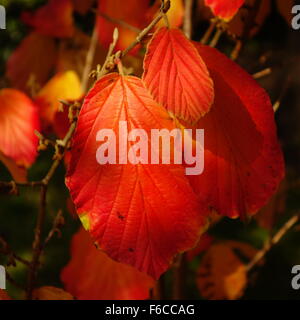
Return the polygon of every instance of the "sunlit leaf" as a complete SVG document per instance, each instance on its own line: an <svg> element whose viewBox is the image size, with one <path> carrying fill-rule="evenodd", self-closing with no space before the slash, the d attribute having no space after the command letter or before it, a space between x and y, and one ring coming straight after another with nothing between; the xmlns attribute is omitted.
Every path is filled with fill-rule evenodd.
<svg viewBox="0 0 300 320"><path fill-rule="evenodd" d="M99 165L96 158L97 150L101 144L95 140L98 132L101 128L112 129L119 139L119 121L127 121L129 129L144 129L150 138L151 128L173 130L174 124L164 109L154 101L144 86L141 80L135 77L127 77L111 74L99 80L86 98L80 114L77 128L73 141L71 162L66 181L79 215L90 232L93 238L110 257L117 261L129 264L146 273L156 278L167 269L175 254L193 247L198 238L203 221L202 216L205 212L197 206L196 198L188 183L182 166L173 164L168 165L154 164L108 164ZM125 150L129 151L134 143L129 143ZM150 139L145 140L149 149Z"/></svg>
<svg viewBox="0 0 300 320"><path fill-rule="evenodd" d="M143 80L155 99L167 109L171 113L177 117L191 123L195 123L205 114L209 111L214 99L213 83L210 77L206 66L193 44L188 40L180 30L174 29L160 28L154 35L148 46L144 64L144 70Z"/></svg>
<svg viewBox="0 0 300 320"><path fill-rule="evenodd" d="M229 0L231 1L225 0L205 0L205 4L210 7L214 15L226 21L230 20L238 11L243 4L244 4L245 0Z"/></svg>
<svg viewBox="0 0 300 320"><path fill-rule="evenodd" d="M34 104L26 95L19 91L14 89L2 89L0 92L0 133L1 131L0 140L0 150L6 157L10 158L18 165L28 167L35 161L37 154L38 139L34 132L39 129L39 120L36 106Z"/></svg>

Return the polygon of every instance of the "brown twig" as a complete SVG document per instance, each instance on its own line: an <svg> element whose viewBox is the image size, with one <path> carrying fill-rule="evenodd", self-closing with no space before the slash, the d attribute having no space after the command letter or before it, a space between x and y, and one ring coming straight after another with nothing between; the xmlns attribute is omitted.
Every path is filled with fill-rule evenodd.
<svg viewBox="0 0 300 320"><path fill-rule="evenodd" d="M269 75L272 73L272 69L271 68L267 68L265 69L254 74L253 73L253 78L255 79L259 79Z"/></svg>
<svg viewBox="0 0 300 320"><path fill-rule="evenodd" d="M185 0L184 16L184 20L183 29L186 36L190 39L191 39L192 33L192 12L193 4L194 4L193 0Z"/></svg>
<svg viewBox="0 0 300 320"><path fill-rule="evenodd" d="M121 57L121 58L128 54L128 52L132 50L135 46L141 42L142 40L151 30L164 16L168 11L170 8L170 1L168 0L163 2L161 7L160 12L147 27L143 30L142 31L132 43L122 52Z"/></svg>
<svg viewBox="0 0 300 320"><path fill-rule="evenodd" d="M214 36L209 45L211 47L215 47L220 39L222 35L224 32L224 30L220 28L217 28L217 31L216 31Z"/></svg>
<svg viewBox="0 0 300 320"><path fill-rule="evenodd" d="M97 25L95 22L95 24L90 42L90 44L87 55L86 56L85 66L83 72L81 84L82 91L84 94L87 90L89 79L89 78L92 68L94 58L97 47L98 39Z"/></svg>
<svg viewBox="0 0 300 320"><path fill-rule="evenodd" d="M31 264L29 270L27 288L26 293L26 297L28 300L32 299L32 293L34 288L37 271L38 266L39 264L39 260L41 253L41 236L43 228L46 212L46 201L47 189L47 185L43 185L42 187L41 185L40 200L40 206L35 231L35 235L33 245L33 254Z"/></svg>
<svg viewBox="0 0 300 320"><path fill-rule="evenodd" d="M180 254L175 261L173 267L173 282L172 299L175 300L179 300L184 298L183 293L185 285L185 270L186 258L185 254Z"/></svg>
<svg viewBox="0 0 300 320"><path fill-rule="evenodd" d="M27 266L30 266L30 262L17 255L11 248L6 240L2 237L0 237L0 243L2 246L1 250L0 248L0 253L9 256L9 264L7 265L14 265L16 264L15 261L21 262L23 264Z"/></svg>
<svg viewBox="0 0 300 320"><path fill-rule="evenodd" d="M60 228L64 225L65 221L64 223L63 213L62 210L59 210L54 220L53 225L46 238L43 245L42 246L42 250L44 250L44 249L54 236L56 234L58 234L60 237L61 233Z"/></svg>
<svg viewBox="0 0 300 320"><path fill-rule="evenodd" d="M151 290L150 295L151 300L163 300L165 298L165 294L164 290L165 286L165 281L164 276L163 274L155 284L154 288Z"/></svg>
<svg viewBox="0 0 300 320"><path fill-rule="evenodd" d="M272 239L267 241L264 246L254 257L246 267L246 269L248 272L252 270L270 250L273 246L277 244L288 231L295 226L295 225L299 220L299 214L295 214L297 215L292 216L280 229L274 236Z"/></svg>
<svg viewBox="0 0 300 320"><path fill-rule="evenodd" d="M127 29L137 33L137 34L141 32L142 31L138 28L133 26L122 20L116 19L109 16L105 14L100 12L97 9L97 14L102 17L108 21Z"/></svg>
<svg viewBox="0 0 300 320"><path fill-rule="evenodd" d="M234 48L231 53L231 59L234 61L238 59L236 58L238 58L241 51L242 47L243 44L241 40L237 39L235 44Z"/></svg>
<svg viewBox="0 0 300 320"><path fill-rule="evenodd" d="M211 36L217 25L218 21L215 17L214 19L211 19L210 25L208 29L206 31L204 35L200 41L200 43L205 45L206 44L207 44Z"/></svg>
<svg viewBox="0 0 300 320"><path fill-rule="evenodd" d="M110 47L106 58L103 66L100 71L96 71L97 79L101 78L103 76L108 73L115 68L117 60L122 58L127 55L130 51L140 43L143 39L159 21L163 18L170 8L170 0L162 1L162 5L159 13L147 27L141 31L134 41L123 51L121 53L120 51L113 55L113 51L116 45L117 40L118 36L118 32L116 28L113 36L113 41Z"/></svg>
<svg viewBox="0 0 300 320"><path fill-rule="evenodd" d="M113 65L114 64L113 57L113 52L117 43L119 37L119 33L117 28L115 28L113 34L113 40L109 47L109 49L104 63L100 71L97 75L97 76L98 81L102 76L106 74L109 65Z"/></svg>
<svg viewBox="0 0 300 320"><path fill-rule="evenodd" d="M274 112L277 112L281 105L282 101L286 94L290 86L291 82L291 78L292 77L288 76L286 81L284 83L282 89L278 98L274 104L273 107Z"/></svg>
<svg viewBox="0 0 300 320"><path fill-rule="evenodd" d="M40 199L39 212L36 225L33 246L33 253L28 275L28 279L27 290L26 295L27 299L32 299L32 294L34 287L37 273L37 269L39 265L39 259L43 248L41 236L43 228L46 212L46 201L47 191L48 185L55 172L63 158L76 127L79 110L78 104L76 102L73 106L77 112L69 129L63 140L57 140L56 144L57 146L55 155L55 159L53 163L45 177L40 181Z"/></svg>

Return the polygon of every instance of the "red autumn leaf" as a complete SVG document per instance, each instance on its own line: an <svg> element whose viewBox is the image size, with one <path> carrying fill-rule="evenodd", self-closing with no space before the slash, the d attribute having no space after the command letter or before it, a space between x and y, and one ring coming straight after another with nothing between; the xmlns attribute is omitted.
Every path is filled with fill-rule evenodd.
<svg viewBox="0 0 300 320"><path fill-rule="evenodd" d="M254 214L264 205L276 190L284 175L284 163L281 149L278 142L274 117L274 112L268 95L257 83L253 78L240 67L215 49L206 46L196 45L200 53L208 67L215 85L215 102L209 113L197 123L197 127L205 130L205 166L203 174L199 176L189 176L190 181L200 200L207 204L210 208L223 215L234 217Z"/></svg>
<svg viewBox="0 0 300 320"><path fill-rule="evenodd" d="M0 289L0 301L3 300L1 301L7 300L11 300L11 299L8 295L5 290Z"/></svg>
<svg viewBox="0 0 300 320"><path fill-rule="evenodd" d="M19 91L14 89L2 89L0 92L0 103L1 107L0 112L0 150L5 156L14 160L17 165L28 167L35 161L37 154L38 139L34 132L35 130L39 130L39 120L36 107L30 99L26 95Z"/></svg>
<svg viewBox="0 0 300 320"><path fill-rule="evenodd" d="M7 62L7 69L6 74L14 87L23 91L29 91L29 83L30 79L34 80L41 87L47 80L56 60L56 50L55 41L49 37L41 35L35 32L33 32L23 39L23 40L17 49L12 53Z"/></svg>
<svg viewBox="0 0 300 320"><path fill-rule="evenodd" d="M214 15L226 21L230 20L238 11L243 4L244 4L245 0L229 0L231 1L225 0L205 0L205 4L210 7Z"/></svg>
<svg viewBox="0 0 300 320"><path fill-rule="evenodd" d="M108 257L104 252L96 249L88 233L82 228L79 232L74 235L71 246L71 259L68 264L63 270L61 274L61 278L67 291L80 300L94 300L111 299L115 300L134 299L145 299L149 298L149 291L154 285L154 281L152 278L130 266L116 262Z"/></svg>
<svg viewBox="0 0 300 320"><path fill-rule="evenodd" d="M213 102L214 95L213 90L213 83L210 77L206 66L193 44L188 40L180 30L174 29L160 28L154 35L148 46L147 52L144 63L144 70L143 80L155 99L169 111L177 117L191 123L197 122L204 114L208 112Z"/></svg>
<svg viewBox="0 0 300 320"><path fill-rule="evenodd" d="M86 98L80 114L77 128L73 141L71 162L66 181L79 215L97 243L114 260L132 265L139 270L157 278L166 270L175 254L193 247L201 231L202 222L201 212L196 205L197 201L188 183L182 166L173 164L168 165L152 164L111 164L99 165L96 160L97 149L99 145L96 141L97 131L103 128L114 130L118 138L123 136L118 134L119 121L128 121L128 129L143 129L150 136L151 128L172 130L175 126L165 110L153 100L141 80L135 77L127 77L111 74L99 80ZM130 150L129 143L125 150ZM147 138L147 144L151 143Z"/></svg>
<svg viewBox="0 0 300 320"><path fill-rule="evenodd" d="M99 7L98 5L99 15L97 21L99 42L107 48L112 41L113 30L117 27L119 31L119 39L116 48L119 50L123 50L133 41L134 41L138 34L138 30L141 29L147 25L147 13L149 2L148 0L141 0L137 2L136 0L99 0ZM122 23L128 24L126 26L122 25ZM121 20L121 24L117 22Z"/></svg>
<svg viewBox="0 0 300 320"><path fill-rule="evenodd" d="M21 19L30 26L35 28L35 31L44 35L56 37L61 38L70 37L74 34L73 11L73 6L71 0L49 0L48 3L43 6L33 13L29 12L23 12Z"/></svg>

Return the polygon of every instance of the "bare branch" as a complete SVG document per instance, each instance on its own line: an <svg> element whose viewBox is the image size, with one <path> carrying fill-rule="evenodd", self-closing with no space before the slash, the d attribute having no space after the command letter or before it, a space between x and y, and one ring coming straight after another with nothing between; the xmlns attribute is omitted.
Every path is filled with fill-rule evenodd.
<svg viewBox="0 0 300 320"><path fill-rule="evenodd" d="M186 36L190 39L191 39L192 33L192 16L193 0L185 0L185 5L184 22L183 29Z"/></svg>
<svg viewBox="0 0 300 320"><path fill-rule="evenodd" d="M292 216L280 229L274 236L271 240L267 241L264 246L263 249L258 252L246 267L246 268L248 272L252 270L258 263L261 259L265 257L265 256L270 250L273 246L277 244L288 231L295 226L295 225L299 220L299 214L295 214L297 215Z"/></svg>
<svg viewBox="0 0 300 320"><path fill-rule="evenodd" d="M85 66L83 72L81 84L82 92L86 93L89 80L89 76L92 69L93 62L95 54L97 48L98 38L97 28L97 24L95 22L95 24L90 42L90 44L88 52L86 56Z"/></svg>

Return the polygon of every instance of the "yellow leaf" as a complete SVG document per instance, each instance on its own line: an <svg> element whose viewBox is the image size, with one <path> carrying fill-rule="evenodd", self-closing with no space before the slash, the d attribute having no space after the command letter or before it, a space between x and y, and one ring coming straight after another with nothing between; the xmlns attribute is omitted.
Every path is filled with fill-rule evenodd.
<svg viewBox="0 0 300 320"><path fill-rule="evenodd" d="M52 123L56 113L59 110L60 104L59 100L76 100L80 98L82 94L81 86L79 78L77 74L73 71L66 71L68 72L60 73L56 74L41 90L36 97L36 102L40 109L40 114L43 120L48 124Z"/></svg>

